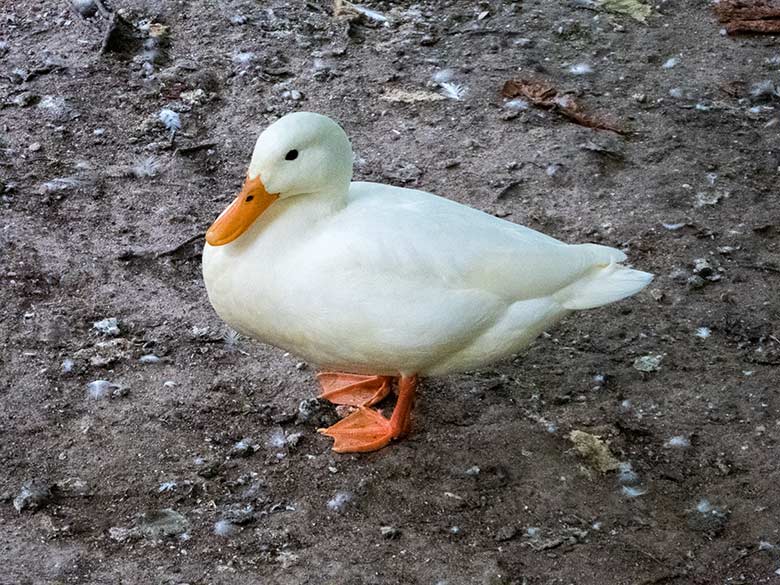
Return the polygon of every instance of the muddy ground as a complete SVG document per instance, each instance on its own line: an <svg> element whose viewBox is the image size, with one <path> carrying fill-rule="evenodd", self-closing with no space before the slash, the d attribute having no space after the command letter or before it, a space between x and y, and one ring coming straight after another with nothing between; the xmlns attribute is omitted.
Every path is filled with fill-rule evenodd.
<svg viewBox="0 0 780 585"><path fill-rule="evenodd" d="M370 3L388 19L334 13L328 2L224 0L114 2L87 19L65 2L6 0L0 5L0 470L0 583L329 584L747 584L780 582L780 509L778 451L780 432L780 275L778 198L780 45L774 37L727 37L703 0L661 0L645 24L580 1ZM316 428L335 419L333 408L315 402L314 365L228 332L208 304L200 273L201 234L240 186L256 134L274 119L295 109L322 112L340 121L354 141L357 178L429 190L572 242L593 241L623 248L634 265L658 275L652 285L632 300L574 315L516 358L478 372L426 381L415 411L414 432L407 440L368 455L336 455ZM506 79L525 76L544 80L577 97L584 107L633 131L625 136L578 126L557 113L506 101L499 93ZM574 429L599 436L621 466L603 473L568 438ZM164 108L176 113L181 127L174 135L158 119ZM111 11L123 13L126 22L104 43Z"/></svg>

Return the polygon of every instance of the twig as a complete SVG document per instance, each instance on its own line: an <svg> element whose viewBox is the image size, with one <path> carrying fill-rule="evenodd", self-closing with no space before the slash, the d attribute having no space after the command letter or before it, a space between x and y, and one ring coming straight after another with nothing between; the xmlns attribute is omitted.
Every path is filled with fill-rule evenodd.
<svg viewBox="0 0 780 585"><path fill-rule="evenodd" d="M145 251L141 251L129 250L122 253L116 258L119 260L129 260L143 258L152 258L156 259L167 256L173 255L177 253L187 246L203 238L201 231L199 233L189 238L185 241L177 245L172 248L160 251L149 250Z"/></svg>
<svg viewBox="0 0 780 585"><path fill-rule="evenodd" d="M780 268L769 264L739 264L740 267L745 268L768 272L780 273Z"/></svg>

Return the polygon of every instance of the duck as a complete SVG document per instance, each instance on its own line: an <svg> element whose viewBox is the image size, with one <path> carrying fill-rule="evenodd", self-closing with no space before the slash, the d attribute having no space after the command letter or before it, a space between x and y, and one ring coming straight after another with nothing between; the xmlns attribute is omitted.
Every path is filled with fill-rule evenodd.
<svg viewBox="0 0 780 585"><path fill-rule="evenodd" d="M239 333L290 352L317 367L322 399L349 407L352 413L320 432L334 439L333 450L342 453L373 452L408 434L416 392L421 378L475 370L518 353L536 337L573 312L597 308L635 295L650 283L654 275L625 266L626 254L615 248L592 243L568 244L547 235L428 192L372 182L353 182L353 151L347 133L330 117L310 112L294 112L275 120L258 136L241 191L207 230L201 266L209 301L220 318ZM389 418L374 407L394 390L398 396Z"/></svg>

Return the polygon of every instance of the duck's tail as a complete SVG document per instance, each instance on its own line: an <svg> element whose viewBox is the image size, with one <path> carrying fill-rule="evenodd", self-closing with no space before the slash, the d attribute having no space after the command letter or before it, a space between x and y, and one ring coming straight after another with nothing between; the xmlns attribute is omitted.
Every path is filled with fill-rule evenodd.
<svg viewBox="0 0 780 585"><path fill-rule="evenodd" d="M608 263L597 265L584 277L564 288L555 295L558 301L567 310L581 310L599 307L632 296L646 287L653 279L653 275L649 273L631 269L619 264L626 256L618 250L589 244L603 253L608 250L614 252L609 259Z"/></svg>

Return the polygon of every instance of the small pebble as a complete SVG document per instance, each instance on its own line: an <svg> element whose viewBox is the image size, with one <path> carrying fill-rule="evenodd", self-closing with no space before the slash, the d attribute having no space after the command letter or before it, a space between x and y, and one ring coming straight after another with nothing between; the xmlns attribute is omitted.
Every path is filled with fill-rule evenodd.
<svg viewBox="0 0 780 585"><path fill-rule="evenodd" d="M501 542L508 541L514 538L517 534L517 527L506 525L499 528L496 533L495 538L496 542Z"/></svg>
<svg viewBox="0 0 780 585"><path fill-rule="evenodd" d="M229 454L233 457L249 457L256 451L256 447L252 444L252 440L249 438L244 438L234 444L231 449Z"/></svg>
<svg viewBox="0 0 780 585"><path fill-rule="evenodd" d="M71 2L76 11L84 18L89 18L97 14L98 8L94 0L71 0Z"/></svg>
<svg viewBox="0 0 780 585"><path fill-rule="evenodd" d="M19 512L26 510L35 510L40 508L47 504L52 497L52 493L48 483L42 480L30 480L23 485L18 495L14 498L13 503L14 508Z"/></svg>
<svg viewBox="0 0 780 585"><path fill-rule="evenodd" d="M633 363L633 367L640 372L652 372L659 371L661 367L661 363L663 359L663 355L645 355L635 359Z"/></svg>
<svg viewBox="0 0 780 585"><path fill-rule="evenodd" d="M120 330L117 318L111 317L93 323L93 328L102 333L113 336L117 336L120 334Z"/></svg>
<svg viewBox="0 0 780 585"><path fill-rule="evenodd" d="M148 354L140 357L138 362L145 364L156 364L161 362L161 358L156 355L152 354Z"/></svg>
<svg viewBox="0 0 780 585"><path fill-rule="evenodd" d="M475 476L479 475L481 470L478 466L474 465L466 470L465 474L469 476Z"/></svg>
<svg viewBox="0 0 780 585"><path fill-rule="evenodd" d="M28 150L32 152L37 152L41 150L41 144L38 142L33 142L28 146Z"/></svg>

